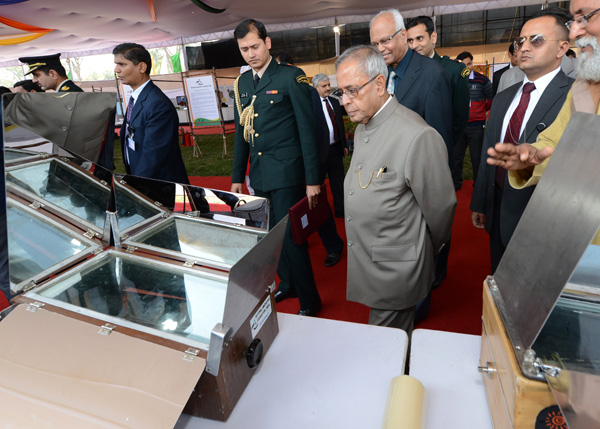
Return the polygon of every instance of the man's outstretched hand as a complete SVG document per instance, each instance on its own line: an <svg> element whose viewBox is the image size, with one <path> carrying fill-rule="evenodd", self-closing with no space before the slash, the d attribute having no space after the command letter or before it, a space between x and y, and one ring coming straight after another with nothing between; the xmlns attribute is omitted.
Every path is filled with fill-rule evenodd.
<svg viewBox="0 0 600 429"><path fill-rule="evenodd" d="M548 147L540 150L529 144L514 145L509 143L497 143L493 148L489 148L487 152L488 156L487 163L491 165L499 166L508 170L520 170L530 168L540 164L553 154L554 148Z"/></svg>

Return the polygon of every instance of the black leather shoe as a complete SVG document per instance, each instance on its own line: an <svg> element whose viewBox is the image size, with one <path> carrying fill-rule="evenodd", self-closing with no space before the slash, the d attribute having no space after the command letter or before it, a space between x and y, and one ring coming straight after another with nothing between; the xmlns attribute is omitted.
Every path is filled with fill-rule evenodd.
<svg viewBox="0 0 600 429"><path fill-rule="evenodd" d="M341 256L341 252L337 252L339 253L329 253L326 258L324 264L327 268L333 266L339 262Z"/></svg>
<svg viewBox="0 0 600 429"><path fill-rule="evenodd" d="M314 317L319 313L321 309L321 305L319 304L316 308L310 309L300 309L297 314L301 316Z"/></svg>
<svg viewBox="0 0 600 429"><path fill-rule="evenodd" d="M291 298L295 298L297 297L297 293L293 290L289 290L285 291L277 290L274 295L276 303L278 303L286 299Z"/></svg>

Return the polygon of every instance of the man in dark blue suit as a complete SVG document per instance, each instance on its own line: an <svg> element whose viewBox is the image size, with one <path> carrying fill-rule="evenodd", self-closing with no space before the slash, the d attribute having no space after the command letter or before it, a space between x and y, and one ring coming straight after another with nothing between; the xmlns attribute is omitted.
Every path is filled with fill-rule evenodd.
<svg viewBox="0 0 600 429"><path fill-rule="evenodd" d="M312 78L313 87L311 92L313 103L313 108L317 124L317 131L321 182L325 181L325 175L329 176L330 186L333 198L336 217L344 217L344 197L343 192L344 172L343 157L348 154L347 144L343 120L343 111L338 101L330 96L331 88L329 76L319 73ZM334 266L339 260L345 244L337 232L335 221L333 215L317 230L327 251L325 266Z"/></svg>
<svg viewBox="0 0 600 429"><path fill-rule="evenodd" d="M561 60L569 48L568 33L565 23L572 18L563 9L549 8L535 13L523 26L521 32L522 37L517 38L515 49L520 67L525 74L524 80L498 93L494 99L484 139L482 154L487 154L487 150L499 142L511 143L517 145L529 141L536 141L539 133L552 124L561 109L574 80L566 76L561 69ZM509 185L505 170L481 160L470 207L472 211L472 222L475 228L485 228L490 235L491 274L494 273L535 188L514 189ZM519 129L513 129L513 124L518 123L513 117L520 116L515 113L520 109L524 110ZM531 42L531 37L540 36L537 41Z"/></svg>
<svg viewBox="0 0 600 429"><path fill-rule="evenodd" d="M115 71L122 83L131 86L133 93L128 102L126 117L121 128L121 143L124 163L128 174L144 177L187 184L189 183L179 146L178 131L178 117L173 104L169 99L150 79L150 71L152 66L150 53L142 46L134 43L123 43L114 48L113 52L115 65Z"/></svg>
<svg viewBox="0 0 600 429"><path fill-rule="evenodd" d="M371 44L381 52L390 72L388 80L388 92L394 95L399 103L417 113L443 137L447 147L449 160L452 160L453 135L452 122L452 92L449 74L435 61L418 54L408 47L407 33L402 16L397 9L389 9L381 12L373 18L370 24L370 34Z"/></svg>

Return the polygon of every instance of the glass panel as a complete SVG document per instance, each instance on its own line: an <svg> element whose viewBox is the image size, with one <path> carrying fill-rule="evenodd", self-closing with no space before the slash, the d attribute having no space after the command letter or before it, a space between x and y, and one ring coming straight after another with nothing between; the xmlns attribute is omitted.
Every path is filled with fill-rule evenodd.
<svg viewBox="0 0 600 429"><path fill-rule="evenodd" d="M182 270L134 257L123 257L110 253L104 256L96 258L60 280L52 282L37 293L42 296L62 301L73 305L130 321L159 330L176 334L205 343L209 343L210 333L216 323L222 322L226 295L226 280L202 275L190 270Z"/></svg>
<svg viewBox="0 0 600 429"><path fill-rule="evenodd" d="M168 219L164 222L133 238L135 242L177 252L211 261L219 262L232 265L241 259L261 238L262 234L246 231L217 224L210 224L197 220L177 217Z"/></svg>
<svg viewBox="0 0 600 429"><path fill-rule="evenodd" d="M538 357L546 361L554 362L561 367L582 372L600 374L600 343L597 338L600 325L600 306L586 301L562 297L558 301L532 348Z"/></svg>
<svg viewBox="0 0 600 429"><path fill-rule="evenodd" d="M38 157L39 155L38 153L34 152L15 149L5 149L5 163L8 163L13 161L27 158L32 157Z"/></svg>
<svg viewBox="0 0 600 429"><path fill-rule="evenodd" d="M115 195L116 205L118 212L118 219L119 229L121 232L131 227L163 212L158 207L150 205L143 201L132 193L126 191L119 186L121 185L115 185Z"/></svg>
<svg viewBox="0 0 600 429"><path fill-rule="evenodd" d="M100 229L104 228L105 215L110 189L101 185L90 178L76 172L65 165L55 160L50 160L49 162L39 163L9 170L6 177L8 182L15 184L54 205L94 225Z"/></svg>
<svg viewBox="0 0 600 429"><path fill-rule="evenodd" d="M36 275L89 248L88 244L71 235L66 233L40 218L35 217L9 200L8 199L7 216L10 275L11 282L17 284Z"/></svg>

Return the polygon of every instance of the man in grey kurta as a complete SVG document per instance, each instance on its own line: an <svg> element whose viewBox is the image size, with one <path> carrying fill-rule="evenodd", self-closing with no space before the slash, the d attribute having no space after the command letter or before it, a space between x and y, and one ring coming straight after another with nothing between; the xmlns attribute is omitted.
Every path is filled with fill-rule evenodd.
<svg viewBox="0 0 600 429"><path fill-rule="evenodd" d="M399 104L386 90L387 68L381 55L371 46L359 46L348 49L336 62L338 90L334 94L340 97L351 120L357 124L354 154L344 182L346 226L348 249L347 298L371 307L369 324L398 327L410 334L413 328L415 305L426 296L434 276L433 256L449 238L456 205L456 198L451 178L446 148L442 137L417 114Z"/></svg>

